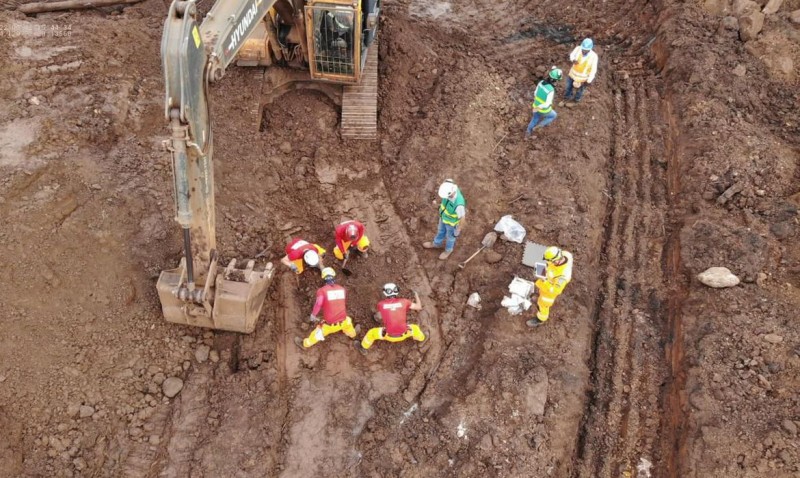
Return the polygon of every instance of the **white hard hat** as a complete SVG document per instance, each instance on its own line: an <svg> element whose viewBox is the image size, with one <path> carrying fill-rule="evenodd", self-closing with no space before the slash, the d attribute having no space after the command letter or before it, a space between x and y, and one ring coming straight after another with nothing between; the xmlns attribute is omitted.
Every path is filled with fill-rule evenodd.
<svg viewBox="0 0 800 478"><path fill-rule="evenodd" d="M439 198L446 199L455 194L458 188L456 184L450 179L446 179L445 182L440 185L438 192Z"/></svg>
<svg viewBox="0 0 800 478"><path fill-rule="evenodd" d="M304 252L303 257L304 261L311 267L315 267L319 265L320 258L318 253L315 251L309 250Z"/></svg>

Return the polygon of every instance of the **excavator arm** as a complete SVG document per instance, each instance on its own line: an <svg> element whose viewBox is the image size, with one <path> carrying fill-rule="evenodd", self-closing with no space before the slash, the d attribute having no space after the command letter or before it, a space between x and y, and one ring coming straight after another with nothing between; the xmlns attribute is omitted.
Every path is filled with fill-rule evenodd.
<svg viewBox="0 0 800 478"><path fill-rule="evenodd" d="M222 272L218 272L215 231L213 144L209 115L208 84L221 78L248 36L269 11L275 0L218 1L200 26L197 22L197 8L194 0L174 0L165 23L161 49L166 91L165 114L171 130L171 138L164 143L172 158L176 220L182 229L184 246L183 258L178 268L162 272L157 287L165 318L172 322L248 333L253 330L274 272L271 262L263 272L254 270L255 262L250 260L244 269L236 269L236 260L232 260Z"/></svg>

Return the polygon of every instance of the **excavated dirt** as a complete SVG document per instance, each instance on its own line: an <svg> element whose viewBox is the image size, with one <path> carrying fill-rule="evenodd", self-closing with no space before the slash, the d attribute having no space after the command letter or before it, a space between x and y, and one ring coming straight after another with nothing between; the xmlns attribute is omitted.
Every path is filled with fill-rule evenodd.
<svg viewBox="0 0 800 478"><path fill-rule="evenodd" d="M352 276L339 278L350 292L349 313L367 329L383 282L396 281L406 296L418 290L425 310L411 317L430 333L426 343L377 344L365 358L340 334L303 352L291 340L310 331L307 319L319 278L279 271L255 333L245 336L165 324L154 288L159 271L177 264L182 249L172 207L171 165L160 143L167 137L158 46L167 3L148 0L136 6L25 17L11 11L20 1L2 1L0 29L0 234L0 476L563 477L800 477L800 308L800 248L797 243L800 196L800 102L797 61L800 31L790 18L800 1L786 0L754 41L741 42L728 1L610 0L599 2L465 0L461 2L385 1L380 39L379 142L343 142L338 135L338 107L321 93L294 91L266 105L263 70L232 68L213 91L218 245L223 260L257 256L276 263L290 234L333 246L332 227L345 217L363 220L374 246L371 255L351 261ZM573 281L559 299L546 326L533 330L498 306L514 274L531 279L531 270L521 265L522 245L502 241L459 270L497 220L507 213L527 227L529 240L565 247L576 259ZM531 141L523 140L533 85L550 64L568 68L567 53L585 36L594 37L601 60L598 78L579 107L556 106L560 117ZM453 257L443 263L420 245L436 231L436 185L447 176L456 179L468 201L469 217ZM736 288L710 289L695 276L711 266L727 267L743 280ZM465 306L471 292L481 294L482 310ZM183 387L171 399L164 392L176 382Z"/></svg>

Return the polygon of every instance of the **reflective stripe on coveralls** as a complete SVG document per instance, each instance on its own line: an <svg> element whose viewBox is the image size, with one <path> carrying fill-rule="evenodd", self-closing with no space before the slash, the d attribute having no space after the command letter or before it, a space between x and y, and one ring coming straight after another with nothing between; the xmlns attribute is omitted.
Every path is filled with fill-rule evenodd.
<svg viewBox="0 0 800 478"><path fill-rule="evenodd" d="M391 342L400 342L412 337L416 341L420 342L424 341L426 337L417 324L410 324L407 329L406 332L398 336L392 336L385 333L385 328L381 327L377 327L369 330L360 344L364 349L368 349L373 345L375 341L380 340Z"/></svg>
<svg viewBox="0 0 800 478"><path fill-rule="evenodd" d="M451 201L447 199L442 199L439 209L440 216L444 224L455 227L461 221L457 214L457 210L458 206L462 206L466 207L466 202L460 190L458 188L455 200Z"/></svg>
<svg viewBox="0 0 800 478"><path fill-rule="evenodd" d="M552 111L552 102L555 90L553 86L542 81L536 86L534 101L532 105L533 109L540 113L546 114Z"/></svg>
<svg viewBox="0 0 800 478"><path fill-rule="evenodd" d="M341 322L333 324L323 323L317 326L306 339L303 340L303 347L307 348L311 347L320 341L324 341L327 336L337 332L341 331L353 340L356 336L356 332L351 317L348 316Z"/></svg>
<svg viewBox="0 0 800 478"><path fill-rule="evenodd" d="M549 311L556 299L562 292L571 279L572 274L573 258L570 252L562 251L562 253L567 260L563 265L558 266L551 263L547 263L546 272L546 279L538 279L535 284L539 292L537 303L538 308L537 317L541 322L547 321L549 317Z"/></svg>

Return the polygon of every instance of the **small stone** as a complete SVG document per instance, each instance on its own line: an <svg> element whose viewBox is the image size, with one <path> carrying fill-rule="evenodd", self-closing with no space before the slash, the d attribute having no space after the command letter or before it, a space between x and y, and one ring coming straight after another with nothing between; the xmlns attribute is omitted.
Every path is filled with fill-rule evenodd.
<svg viewBox="0 0 800 478"><path fill-rule="evenodd" d="M503 257L502 254L499 253L493 250L490 250L485 253L484 259L487 264L493 264L497 263L501 261Z"/></svg>
<svg viewBox="0 0 800 478"><path fill-rule="evenodd" d="M184 384L182 379L175 377L168 377L162 384L162 390L165 396L169 398L175 397L182 389Z"/></svg>
<svg viewBox="0 0 800 478"><path fill-rule="evenodd" d="M788 433L793 436L797 436L798 430L797 426L792 420L786 419L781 424L783 429Z"/></svg>
<svg viewBox="0 0 800 478"><path fill-rule="evenodd" d="M78 404L71 404L67 406L67 415L70 417L74 417L78 415L80 411L81 406Z"/></svg>
<svg viewBox="0 0 800 478"><path fill-rule="evenodd" d="M784 0L769 0L766 5L762 11L766 15L770 15L776 13L780 8Z"/></svg>
<svg viewBox="0 0 800 478"><path fill-rule="evenodd" d="M160 442L160 436L158 435L150 435L149 440L148 440L151 445L158 445Z"/></svg>
<svg viewBox="0 0 800 478"><path fill-rule="evenodd" d="M782 342L783 341L783 337L779 335L775 334L767 334L762 337L764 341L765 341L772 344L777 344Z"/></svg>
<svg viewBox="0 0 800 478"><path fill-rule="evenodd" d="M766 273L761 272L757 274L756 283L758 286L763 287L765 282L768 277Z"/></svg>
<svg viewBox="0 0 800 478"><path fill-rule="evenodd" d="M95 412L94 408L90 406L84 405L79 407L79 414L80 418L86 418L92 416Z"/></svg>
<svg viewBox="0 0 800 478"><path fill-rule="evenodd" d="M216 350L211 350L209 354L209 358L213 363L217 363L219 360L220 359L219 354Z"/></svg>
<svg viewBox="0 0 800 478"><path fill-rule="evenodd" d="M759 11L756 11L740 17L739 20L739 35L741 40L745 42L755 39L763 28L765 15Z"/></svg>
<svg viewBox="0 0 800 478"><path fill-rule="evenodd" d="M756 189L755 194L760 197L762 197L766 195L766 191L763 189Z"/></svg>
<svg viewBox="0 0 800 478"><path fill-rule="evenodd" d="M286 141L285 141L281 143L279 147L280 151L284 153L284 154L288 154L292 152L292 147L290 142Z"/></svg>
<svg viewBox="0 0 800 478"><path fill-rule="evenodd" d="M190 361L186 360L187 361L183 361L182 365L182 369L185 371L189 369L191 366L191 365Z"/></svg>
<svg viewBox="0 0 800 478"><path fill-rule="evenodd" d="M739 284L740 280L736 275L732 274L730 270L724 267L712 267L697 275L698 280L705 285L714 288L722 288L733 287Z"/></svg>
<svg viewBox="0 0 800 478"><path fill-rule="evenodd" d="M198 363L203 363L208 359L210 351L210 346L203 344L199 345L195 351L195 357Z"/></svg>
<svg viewBox="0 0 800 478"><path fill-rule="evenodd" d="M36 96L32 96L32 97L28 99L29 104L36 106L37 106L40 104L40 100Z"/></svg>
<svg viewBox="0 0 800 478"><path fill-rule="evenodd" d="M727 16L722 19L721 24L723 28L733 31L737 31L739 27L739 23L737 18L733 16Z"/></svg>
<svg viewBox="0 0 800 478"><path fill-rule="evenodd" d="M742 77L746 75L746 69L745 65L741 64L738 64L733 70L733 74L739 77Z"/></svg>
<svg viewBox="0 0 800 478"><path fill-rule="evenodd" d="M161 385L164 381L166 378L165 374L161 372L157 372L153 377L153 382L157 385Z"/></svg>
<svg viewBox="0 0 800 478"><path fill-rule="evenodd" d="M102 186L99 184L95 183L95 184L90 185L91 189L99 191L100 190L102 190Z"/></svg>
<svg viewBox="0 0 800 478"><path fill-rule="evenodd" d="M789 17L790 21L796 24L800 24L800 9L799 9L790 13Z"/></svg>
<svg viewBox="0 0 800 478"><path fill-rule="evenodd" d="M78 471L82 471L82 470L86 469L87 465L86 461L81 457L80 457L73 459L73 464Z"/></svg>
<svg viewBox="0 0 800 478"><path fill-rule="evenodd" d="M131 427L129 430L129 435L134 438L141 436L143 432L141 428L137 427Z"/></svg>

